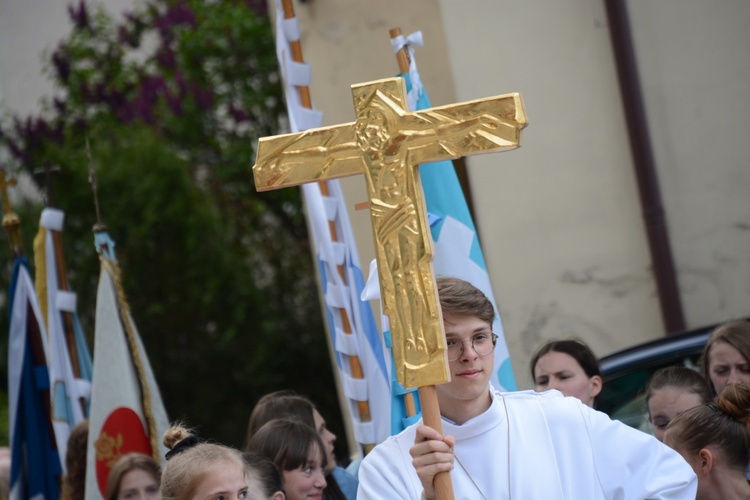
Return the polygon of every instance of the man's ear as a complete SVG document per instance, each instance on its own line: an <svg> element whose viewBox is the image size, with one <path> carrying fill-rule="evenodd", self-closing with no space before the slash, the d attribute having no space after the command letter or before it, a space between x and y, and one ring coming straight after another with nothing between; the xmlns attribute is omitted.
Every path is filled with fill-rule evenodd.
<svg viewBox="0 0 750 500"><path fill-rule="evenodd" d="M591 397L594 398L600 393L603 387L603 380L601 376L595 375L590 379L591 387L592 387L591 392Z"/></svg>
<svg viewBox="0 0 750 500"><path fill-rule="evenodd" d="M705 476L708 476L711 472L715 464L715 458L714 454L710 449L706 448L702 448L698 453L698 465L700 468L701 473Z"/></svg>
<svg viewBox="0 0 750 500"><path fill-rule="evenodd" d="M283 492L279 491L278 491L274 493L272 497L272 500L285 500L285 495Z"/></svg>

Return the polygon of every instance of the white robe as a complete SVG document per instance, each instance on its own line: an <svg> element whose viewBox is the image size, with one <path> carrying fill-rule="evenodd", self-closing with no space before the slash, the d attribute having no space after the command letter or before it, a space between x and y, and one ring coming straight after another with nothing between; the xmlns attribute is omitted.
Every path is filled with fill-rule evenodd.
<svg viewBox="0 0 750 500"><path fill-rule="evenodd" d="M629 427L554 390L541 394L529 391L502 394L493 390L491 408L460 426L443 419L443 432L456 438L454 467L451 476L456 499L579 500L610 499L694 499L698 481L691 468L680 455L651 436ZM408 451L414 443L415 429L421 421L377 446L363 460L359 473L358 499L419 499L423 490Z"/></svg>

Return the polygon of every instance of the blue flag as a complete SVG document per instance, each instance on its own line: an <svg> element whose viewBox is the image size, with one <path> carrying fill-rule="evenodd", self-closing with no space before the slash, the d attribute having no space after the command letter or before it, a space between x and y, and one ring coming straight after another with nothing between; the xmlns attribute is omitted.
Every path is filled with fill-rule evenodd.
<svg viewBox="0 0 750 500"><path fill-rule="evenodd" d="M25 260L21 256L15 261L10 291L10 322L8 370L11 460L11 499L59 499L59 485L62 473L61 460L58 453L51 418L50 391L50 379L47 363L47 342L38 302Z"/></svg>

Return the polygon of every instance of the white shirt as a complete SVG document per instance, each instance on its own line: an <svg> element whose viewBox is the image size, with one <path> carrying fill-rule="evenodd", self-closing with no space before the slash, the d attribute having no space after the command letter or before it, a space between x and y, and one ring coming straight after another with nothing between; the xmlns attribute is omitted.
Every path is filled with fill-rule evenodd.
<svg viewBox="0 0 750 500"><path fill-rule="evenodd" d="M603 499L694 499L698 481L691 468L680 455L651 436L610 419L606 414L593 410L574 398L565 398L558 391L501 393L491 390L492 403L487 411L460 426L443 419L443 432L456 438L454 467L450 474L456 499L586 500ZM359 473L358 499L419 499L423 489L408 452L414 442L415 428L421 421L377 446L364 458Z"/></svg>

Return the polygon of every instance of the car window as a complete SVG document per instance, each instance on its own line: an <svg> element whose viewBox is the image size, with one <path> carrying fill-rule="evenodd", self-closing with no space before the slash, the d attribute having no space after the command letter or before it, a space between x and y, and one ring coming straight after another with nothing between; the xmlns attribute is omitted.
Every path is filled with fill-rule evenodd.
<svg viewBox="0 0 750 500"><path fill-rule="evenodd" d="M653 435L653 428L649 422L644 390L649 379L659 368L675 365L682 365L699 371L700 350L680 357L667 360L653 360L644 367L642 363L629 369L622 370L608 377L605 373L605 382L602 391L596 400L596 408L608 414L611 418L619 420L628 425Z"/></svg>

